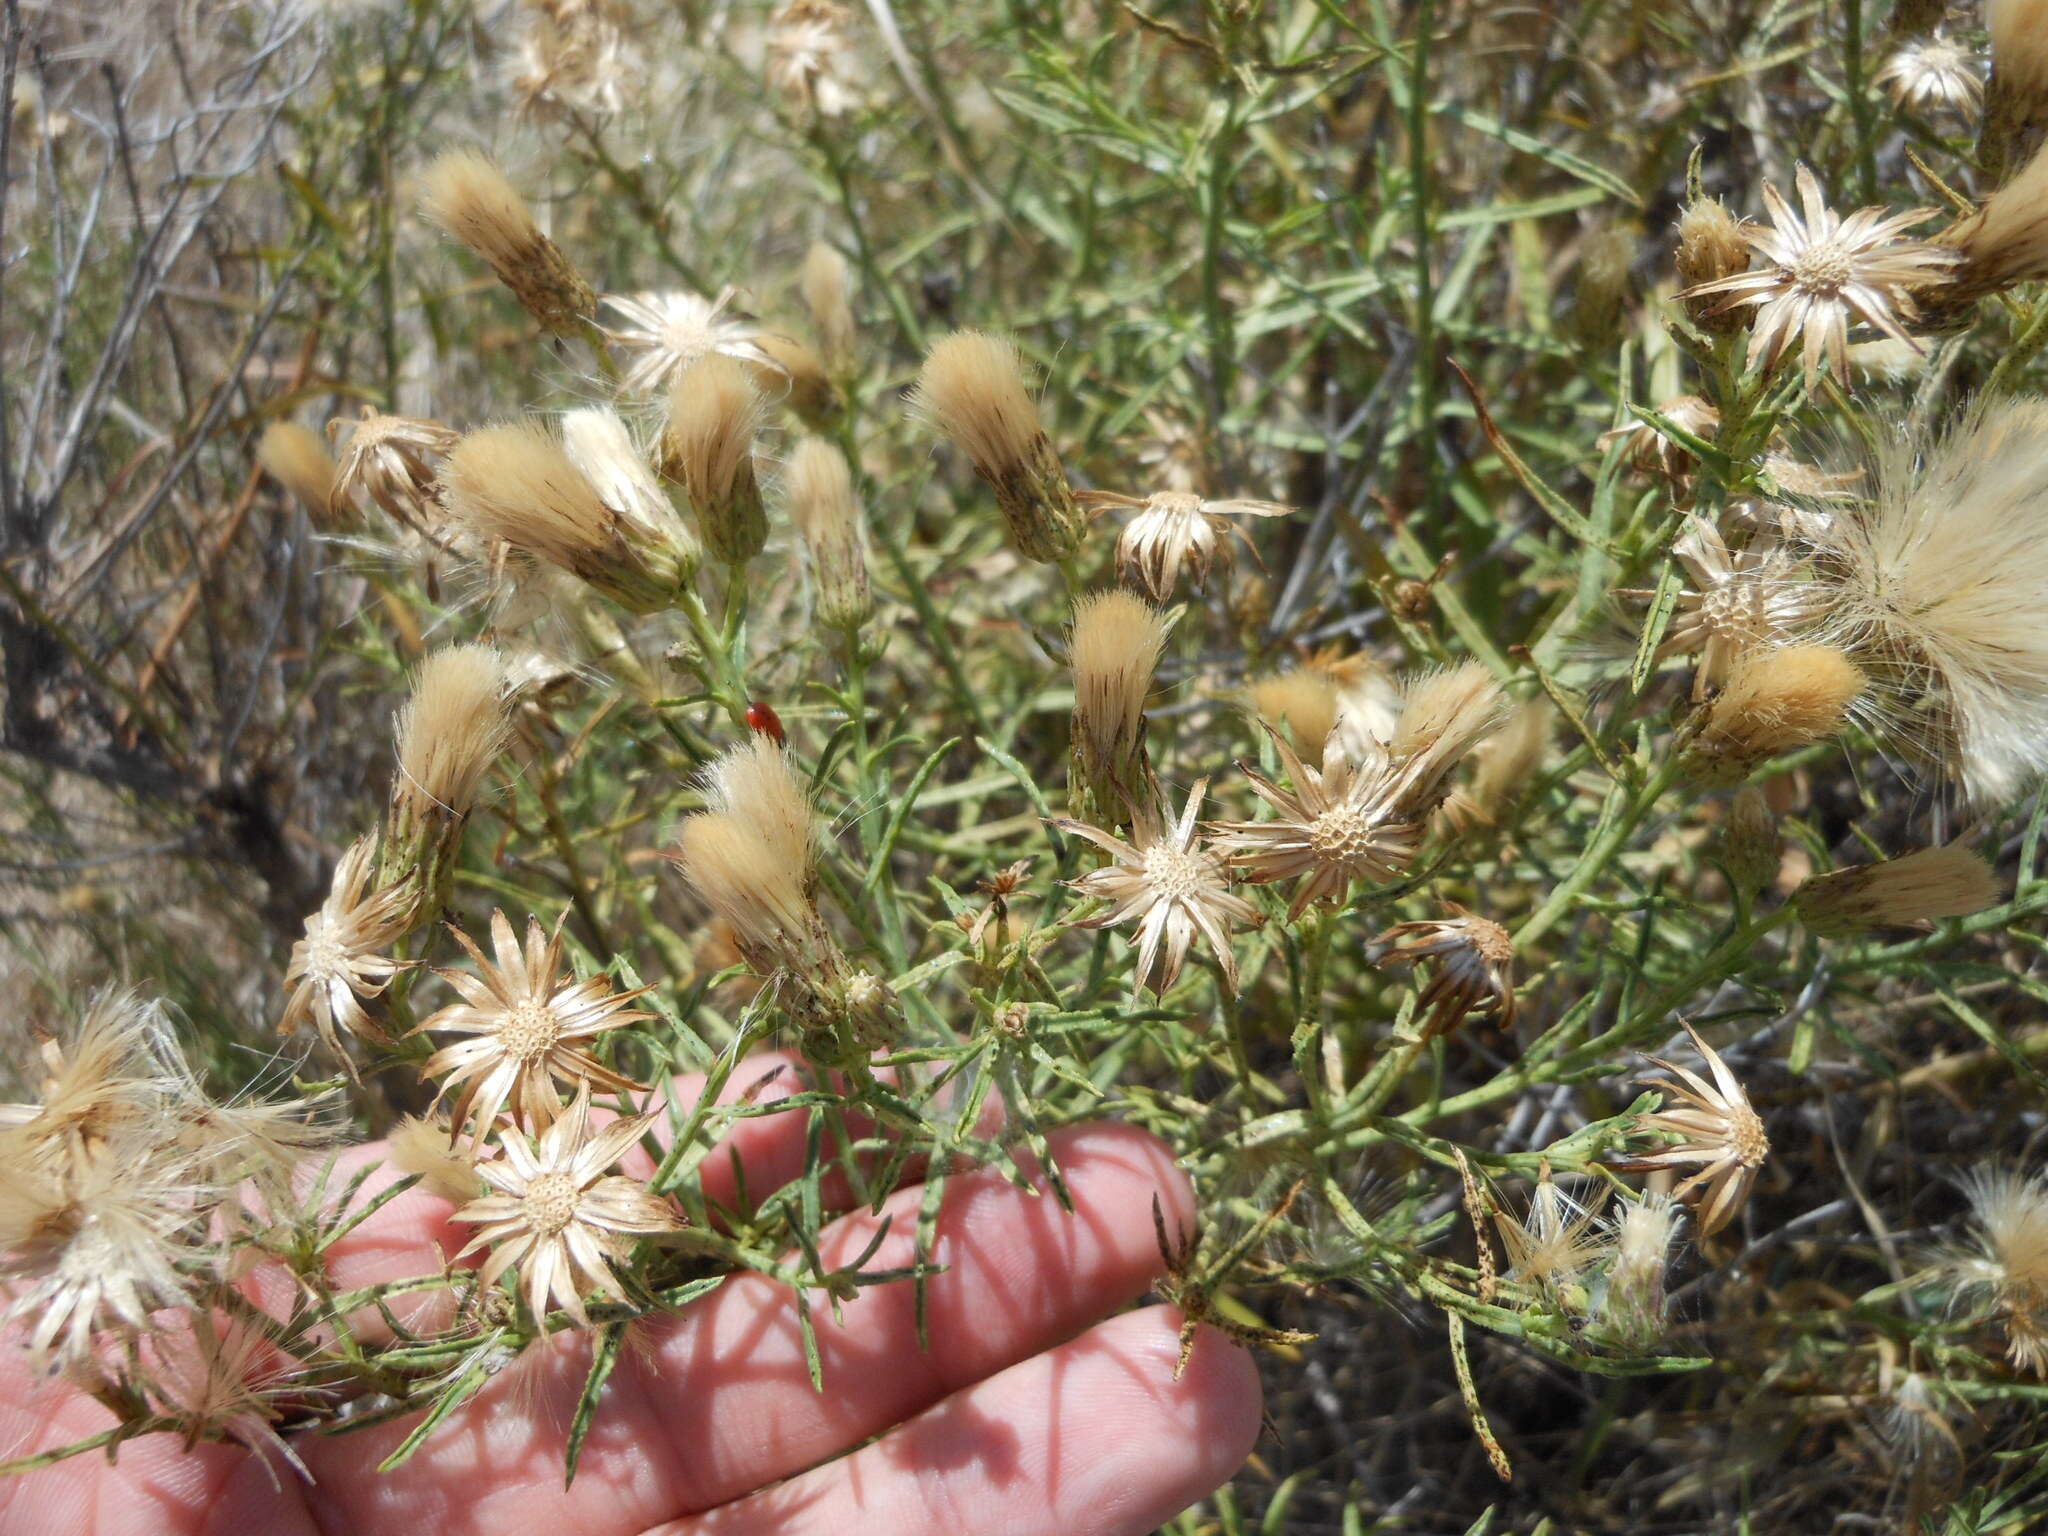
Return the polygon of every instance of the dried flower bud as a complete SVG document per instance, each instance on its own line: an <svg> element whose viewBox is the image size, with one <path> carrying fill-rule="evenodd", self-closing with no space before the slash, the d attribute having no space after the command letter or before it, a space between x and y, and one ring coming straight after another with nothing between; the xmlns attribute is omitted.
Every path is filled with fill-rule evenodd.
<svg viewBox="0 0 2048 1536"><path fill-rule="evenodd" d="M1324 669L1304 665L1254 683L1247 690L1248 703L1258 718L1276 729L1284 725L1300 758L1312 766L1320 766L1325 743L1337 725L1340 706L1339 688Z"/></svg>
<svg viewBox="0 0 2048 1536"><path fill-rule="evenodd" d="M755 344L769 361L754 365L754 377L762 393L772 399L782 399L803 422L815 430L829 429L839 418L843 404L825 364L817 353L795 337L765 332L755 338Z"/></svg>
<svg viewBox="0 0 2048 1536"><path fill-rule="evenodd" d="M266 428L257 446L257 459L263 470L290 492L318 522L328 522L339 470L316 433L294 423L278 420Z"/></svg>
<svg viewBox="0 0 2048 1536"><path fill-rule="evenodd" d="M470 150L453 150L442 155L423 173L422 206L427 217L485 261L520 303L544 328L559 334L575 334L596 316L596 298L592 289L548 236L541 232L520 195L489 158Z"/></svg>
<svg viewBox="0 0 2048 1536"><path fill-rule="evenodd" d="M1978 147L1978 158L1992 184L2035 155L2048 131L2048 0L1987 0L1985 20L1991 43L1992 71Z"/></svg>
<svg viewBox="0 0 2048 1536"><path fill-rule="evenodd" d="M1709 783L1737 783L1767 759L1828 738L1842 727L1849 707L1866 687L1863 673L1841 652L1825 646L1809 645L1756 650L1743 655L1731 666L1724 687L1703 712L1701 725L1686 755L1691 775Z"/></svg>
<svg viewBox="0 0 2048 1536"><path fill-rule="evenodd" d="M1680 287L1686 289L1736 276L1749 268L1751 252L1739 222L1718 199L1702 195L1687 205L1678 223L1678 240L1674 263ZM1691 297L1684 301L1688 316L1697 327L1711 334L1731 334L1746 327L1751 312L1744 306L1729 307L1716 295Z"/></svg>
<svg viewBox="0 0 2048 1536"><path fill-rule="evenodd" d="M707 547L723 563L737 568L761 552L767 537L767 523L752 455L766 405L745 364L715 352L692 363L674 376L663 448L663 472L683 487L695 513Z"/></svg>
<svg viewBox="0 0 2048 1536"><path fill-rule="evenodd" d="M1936 919L1969 915L1990 908L2002 899L2001 881L1980 857L1956 842L1889 860L1814 876L1802 883L1793 897L1801 919L1814 933L1833 938L1853 937L1879 927L1928 927Z"/></svg>
<svg viewBox="0 0 2048 1536"><path fill-rule="evenodd" d="M602 500L630 529L630 541L652 549L665 549L680 574L679 586L700 565L704 547L694 527L681 515L657 479L646 456L635 447L624 421L612 409L601 407L569 411L562 419L562 447Z"/></svg>
<svg viewBox="0 0 2048 1536"><path fill-rule="evenodd" d="M396 719L398 767L392 788L380 886L415 878L430 907L439 906L467 818L486 774L505 749L510 735L503 658L489 645L471 644L447 647L430 655L416 673L412 695Z"/></svg>
<svg viewBox="0 0 2048 1536"><path fill-rule="evenodd" d="M694 549L686 540L681 548L641 521L610 506L561 444L538 425L517 424L480 428L459 440L441 471L444 500L455 518L481 539L501 541L574 575L628 610L647 614L667 608L688 577Z"/></svg>
<svg viewBox="0 0 2048 1536"><path fill-rule="evenodd" d="M1931 321L1953 320L1982 297L2048 275L2048 145L2034 154L2008 183L1992 194L1976 212L1940 238L1960 254L1948 282L1926 295Z"/></svg>
<svg viewBox="0 0 2048 1536"><path fill-rule="evenodd" d="M960 331L939 340L928 352L913 399L914 406L936 429L968 456L979 476L992 488L1005 519L1013 547L1026 558L1051 564L1077 552L1086 525L1059 460L1040 423L1038 411L1027 390L1022 365L1015 345L1007 339L976 331Z"/></svg>
<svg viewBox="0 0 2048 1536"><path fill-rule="evenodd" d="M835 371L844 371L851 362L856 327L850 301L851 277L843 255L823 241L815 241L806 254L799 283L802 299L814 325L827 363Z"/></svg>
<svg viewBox="0 0 2048 1536"><path fill-rule="evenodd" d="M1739 790L1731 804L1722 840L1722 862L1732 886L1746 899L1753 899L1774 884L1783 860L1777 817L1762 790L1752 786Z"/></svg>
<svg viewBox="0 0 2048 1536"><path fill-rule="evenodd" d="M851 472L843 453L820 438L805 438L791 456L785 474L785 489L790 512L808 553L814 585L815 609L819 621L832 628L850 631L859 627L873 610L864 546L863 512L855 494Z"/></svg>
<svg viewBox="0 0 2048 1536"><path fill-rule="evenodd" d="M1144 743L1144 705L1168 631L1164 615L1133 593L1115 590L1084 596L1075 602L1070 654L1075 690L1072 745L1078 771L1073 789L1076 816L1112 827L1128 819L1134 808L1146 805L1147 766Z"/></svg>

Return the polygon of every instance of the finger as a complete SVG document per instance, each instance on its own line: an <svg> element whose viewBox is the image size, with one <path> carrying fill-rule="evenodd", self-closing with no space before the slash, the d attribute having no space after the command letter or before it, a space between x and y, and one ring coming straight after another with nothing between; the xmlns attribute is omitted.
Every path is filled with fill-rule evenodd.
<svg viewBox="0 0 2048 1536"><path fill-rule="evenodd" d="M645 1324L640 1347L623 1352L585 1446L576 1484L562 1489L561 1443L588 1371L589 1337L573 1336L536 1351L449 1419L402 1470L383 1479L364 1476L408 1431L403 1423L301 1446L310 1466L341 1511L367 1530L430 1522L442 1536L491 1533L536 1522L575 1536L628 1536L657 1521L720 1504L839 1452L975 1382L1070 1337L1147 1289L1162 1268L1151 1217L1156 1195L1171 1227L1192 1219L1192 1193L1164 1145L1138 1129L1108 1124L1062 1130L1051 1139L1075 1205L1064 1211L1040 1175L1026 1191L988 1168L949 1180L931 1258L945 1269L928 1284L928 1349L920 1348L915 1287L906 1280L865 1288L834 1317L821 1302L814 1318L824 1391L811 1386L800 1323L786 1288L757 1274L736 1277L680 1317ZM885 1218L890 1232L868 1264L879 1270L913 1262L919 1191L902 1191L886 1204L882 1218L861 1213L834 1224L819 1245L828 1266L857 1258Z"/></svg>
<svg viewBox="0 0 2048 1536"><path fill-rule="evenodd" d="M450 1221L456 1204L426 1188L418 1185L388 1202L332 1246L326 1255L331 1280L342 1291L435 1274L469 1241L470 1229ZM698 1171L699 1184L710 1204L731 1205L742 1184L757 1201L800 1174L805 1158L806 1117L799 1114L770 1114L733 1119ZM727 1105L745 1099L758 1106L772 1105L804 1089L803 1064L796 1058L777 1052L750 1058L733 1071L714 1102ZM383 1142L344 1151L325 1185L331 1199L364 1167L371 1168L353 1203L363 1206L406 1175L388 1161ZM280 1270L259 1277L254 1300L288 1304L295 1283ZM402 1322L424 1321L427 1306L445 1306L445 1295L422 1293L392 1303ZM701 1073L675 1077L670 1092L686 1114L695 1107L706 1083ZM636 1170L644 1175L652 1167L643 1161Z"/></svg>
<svg viewBox="0 0 2048 1536"><path fill-rule="evenodd" d="M197 1532L215 1504L268 1498L279 1486L268 1468L237 1447L203 1443L188 1455L174 1437L153 1435L127 1442L112 1466L100 1455L82 1456L0 1481L0 1532L19 1529L45 1536L67 1531L96 1531L94 1507L139 1511L132 1526L108 1524L104 1531ZM386 1203L328 1249L325 1258L331 1283L340 1292L436 1274L467 1241L470 1229L452 1222L453 1203L417 1186ZM12 1336L0 1340L0 1461L60 1448L114 1427L114 1413L63 1380L37 1376ZM742 1180L756 1199L789 1181L804 1166L806 1117L791 1113L733 1120L698 1175L709 1201L730 1204ZM745 1062L733 1072L716 1102L773 1103L805 1087L799 1060L771 1052ZM369 1170L350 1203L358 1209L404 1177L378 1143L346 1150L335 1159L317 1198L333 1203L358 1172ZM290 1312L299 1286L283 1265L262 1265L238 1281L247 1297L275 1316ZM438 1289L390 1298L392 1314L408 1326L431 1330L447 1317L452 1302ZM704 1089L702 1075L675 1078L672 1091L687 1113ZM366 1308L355 1320L362 1337L373 1338L387 1331L380 1313ZM269 1521L224 1529L294 1529L284 1512ZM287 1468L277 1510L298 1510Z"/></svg>
<svg viewBox="0 0 2048 1536"><path fill-rule="evenodd" d="M114 1463L101 1454L80 1455L30 1472L0 1478L0 1532L21 1536L230 1536L259 1531L268 1536L315 1536L317 1530L295 1488L293 1471L281 1465L268 1466L237 1446L201 1443L188 1454L175 1436L153 1435L126 1442ZM115 1414L60 1379L33 1377L19 1356L0 1362L0 1461L65 1446L113 1427Z"/></svg>
<svg viewBox="0 0 2048 1536"><path fill-rule="evenodd" d="M1180 1313L1168 1308L1149 1308L1106 1321L1077 1339L959 1392L862 1450L711 1512L654 1527L645 1536L835 1536L847 1531L883 1531L902 1536L1143 1536L1227 1480L1249 1455L1261 1427L1261 1387L1248 1352L1212 1329L1201 1330L1186 1372L1175 1381Z"/></svg>
<svg viewBox="0 0 2048 1536"><path fill-rule="evenodd" d="M328 1250L328 1264L335 1285L342 1289L372 1286L434 1273L469 1241L470 1229L450 1222L455 1203L417 1186L382 1207ZM793 1112L738 1116L727 1121L716 1146L697 1167L695 1178L707 1205L731 1209L744 1195L756 1204L800 1176L806 1166L809 1115ZM748 1058L732 1072L713 1102L728 1106L743 1101L765 1109L813 1086L816 1077L800 1057L772 1051ZM343 1153L326 1187L339 1192L363 1166L373 1168L355 1199L364 1204L405 1176L388 1162L382 1142ZM671 1099L686 1116L696 1108L705 1084L704 1074L686 1074L671 1080ZM428 1306L443 1304L446 1298L425 1292L393 1306L402 1321L424 1320ZM820 1195L830 1209L853 1203L844 1176L835 1170L825 1181ZM991 1095L975 1125L976 1136L992 1136L1002 1125L1001 1101ZM644 1178L653 1172L653 1162L637 1147L628 1156L625 1171ZM288 1306L292 1282L280 1274L272 1278L277 1301ZM848 1115L849 1134L866 1136L873 1126L857 1115ZM904 1169L905 1182L923 1177L922 1164ZM665 1140L666 1127L656 1125L656 1140Z"/></svg>

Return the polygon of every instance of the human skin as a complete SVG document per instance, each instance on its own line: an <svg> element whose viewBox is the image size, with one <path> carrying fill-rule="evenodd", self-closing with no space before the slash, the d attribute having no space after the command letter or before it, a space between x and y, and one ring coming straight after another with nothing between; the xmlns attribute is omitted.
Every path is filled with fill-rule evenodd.
<svg viewBox="0 0 2048 1536"><path fill-rule="evenodd" d="M569 1331L528 1349L390 1474L374 1470L412 1428L410 1420L344 1435L294 1437L311 1482L243 1447L151 1436L124 1444L115 1463L93 1452L0 1482L0 1536L502 1536L766 1536L883 1532L901 1536L1140 1536L1224 1481L1247 1457L1261 1425L1261 1391L1254 1363L1231 1339L1202 1329L1186 1373L1174 1380L1181 1315L1166 1306L1126 1310L1162 1273L1152 1211L1156 1195L1169 1231L1194 1223L1193 1193L1162 1142L1135 1128L1106 1123L1065 1129L1049 1139L1074 1201L1064 1210L1033 1165L1030 1191L988 1168L955 1174L945 1189L928 1285L928 1349L919 1348L913 1287L906 1281L865 1288L838 1310L813 1306L825 1390L812 1389L790 1291L758 1275L738 1275L682 1313L637 1324L610 1380L571 1487L562 1486L563 1438L589 1366L588 1336ZM467 1239L448 1202L415 1187L376 1213L331 1254L335 1283L351 1288L440 1271ZM0 1460L72 1443L112 1424L110 1412L63 1382L40 1379L12 1343L0 1351ZM760 1197L802 1170L804 1115L744 1118L700 1170L707 1198ZM860 1256L883 1217L895 1218L868 1269L909 1263L921 1187L834 1222L820 1243L827 1267ZM768 1102L791 1088L748 1067L730 1089ZM700 1087L686 1078L675 1091L688 1104ZM380 1169L365 1195L397 1177Z"/></svg>

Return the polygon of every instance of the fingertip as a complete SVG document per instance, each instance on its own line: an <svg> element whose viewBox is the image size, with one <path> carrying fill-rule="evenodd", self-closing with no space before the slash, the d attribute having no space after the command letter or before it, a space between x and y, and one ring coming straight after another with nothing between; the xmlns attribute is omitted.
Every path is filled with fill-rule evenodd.
<svg viewBox="0 0 2048 1536"><path fill-rule="evenodd" d="M1198 1323L1184 1368L1168 1401L1183 1425L1199 1459L1190 1470L1191 1480L1203 1485L1189 1497L1191 1501L1229 1478L1251 1454L1264 1427L1263 1385L1253 1351L1213 1327ZM1134 1345L1170 1378L1182 1359L1184 1312L1173 1306L1143 1308L1103 1326L1120 1324L1132 1332Z"/></svg>

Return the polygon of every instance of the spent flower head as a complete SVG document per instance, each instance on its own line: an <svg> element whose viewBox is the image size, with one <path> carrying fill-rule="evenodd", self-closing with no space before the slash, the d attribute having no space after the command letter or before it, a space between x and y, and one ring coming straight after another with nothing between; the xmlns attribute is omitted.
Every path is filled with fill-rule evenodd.
<svg viewBox="0 0 2048 1536"><path fill-rule="evenodd" d="M449 454L443 472L445 502L457 520L480 539L500 542L573 575L633 613L654 613L669 606L688 577L695 558L695 541L669 542L675 520L658 518L648 527L649 508L622 510L610 505L557 437L537 424L519 423L487 427L466 434Z"/></svg>
<svg viewBox="0 0 2048 1536"><path fill-rule="evenodd" d="M1252 904L1231 892L1227 863L1198 838L1197 820L1209 781L1202 779L1191 788L1178 819L1170 819L1170 806L1149 807L1136 818L1129 841L1076 820L1059 820L1053 825L1087 840L1111 856L1111 863L1067 883L1084 895L1111 903L1104 911L1076 925L1095 930L1137 920L1137 985L1162 994L1176 981L1198 933L1214 952L1225 989L1235 991L1239 971L1227 936L1233 925L1255 926L1261 919Z"/></svg>
<svg viewBox="0 0 2048 1536"><path fill-rule="evenodd" d="M1923 112L1947 111L1964 116L1974 113L1984 96L1978 53L1968 45L1937 32L1931 36L1906 40L1888 57L1872 79L1872 83L1886 88L1902 108Z"/></svg>
<svg viewBox="0 0 2048 1536"><path fill-rule="evenodd" d="M459 434L438 422L384 414L366 405L358 418L334 418L326 428L342 456L330 490L328 513L338 521L348 517L355 492L361 491L371 502L401 525L431 536L443 518L438 496L439 464L459 439Z"/></svg>
<svg viewBox="0 0 2048 1536"><path fill-rule="evenodd" d="M1823 937L1854 938L1885 927L1931 927L1936 919L1967 916L1996 905L2003 897L2002 883L1981 857L1957 842L1894 858L1808 877L1794 893L1793 901L1805 926Z"/></svg>
<svg viewBox="0 0 2048 1536"><path fill-rule="evenodd" d="M1022 361L1015 344L1007 338L968 329L943 337L928 350L912 400L916 411L970 459L977 474L991 487L1004 517L1012 546L1027 559L1049 563L1067 559L1079 549L1085 525L1064 469L1041 425L1038 409L1027 388Z"/></svg>
<svg viewBox="0 0 2048 1536"><path fill-rule="evenodd" d="M1763 188L1772 226L1745 228L1743 238L1765 263L1756 269L1692 286L1682 298L1726 296L1720 308L1755 307L1749 364L1769 371L1796 342L1809 388L1824 356L1832 365L1837 379L1848 386L1847 339L1850 325L1859 319L1889 337L1910 339L1902 325L1919 317L1913 290L1940 281L1956 260L1953 251L1928 242L1902 238L1905 231L1929 218L1934 210L1918 209L1891 216L1879 208L1864 208L1844 218L1829 209L1811 172L1802 163L1794 173L1801 209L1795 210L1771 185Z"/></svg>
<svg viewBox="0 0 2048 1536"><path fill-rule="evenodd" d="M695 514L706 546L720 562L739 568L766 547L767 523L754 458L755 441L763 423L767 404L748 368L728 355L712 352L685 366L673 376L662 446L664 473L683 488Z"/></svg>
<svg viewBox="0 0 2048 1536"><path fill-rule="evenodd" d="M389 1036L364 1007L364 1001L378 997L405 965L388 954L395 942L412 928L419 890L402 882L375 888L377 840L367 835L350 846L336 863L329 894L319 910L305 918L303 937L294 944L284 978L288 996L277 1028L286 1035L310 1024L328 1050L355 1071L342 1037L344 1033L374 1044L389 1044Z"/></svg>
<svg viewBox="0 0 2048 1536"><path fill-rule="evenodd" d="M1454 916L1447 919L1411 921L1393 925L1372 942L1375 965L1429 965L1432 975L1418 998L1417 1012L1423 1017L1421 1036L1425 1041L1449 1035L1473 1012L1493 1012L1502 1031L1512 1028L1515 1016L1514 945L1506 930L1489 920L1473 915L1455 903L1447 903Z"/></svg>
<svg viewBox="0 0 2048 1536"><path fill-rule="evenodd" d="M624 1304L631 1300L613 1269L626 1258L636 1238L678 1231L684 1223L671 1206L643 1183L610 1171L659 1118L655 1113L617 1119L599 1129L591 1127L589 1092L581 1089L566 1111L533 1140L515 1132L500 1138L501 1156L476 1168L489 1192L458 1210L453 1219L479 1229L457 1258L488 1248L479 1281L490 1288L516 1265L519 1293L532 1320L545 1328L547 1315L559 1306L581 1327L590 1325L585 1300L594 1293Z"/></svg>
<svg viewBox="0 0 2048 1536"><path fill-rule="evenodd" d="M493 1129L501 1112L508 1109L516 1125L538 1129L551 1123L561 1109L557 1082L616 1092L646 1087L601 1063L587 1048L597 1035L653 1016L628 1006L646 990L616 994L604 974L578 980L562 968L560 930L550 935L536 918L529 917L523 950L503 910L493 910L491 928L494 959L458 928L453 933L475 966L475 973L443 967L436 971L462 998L420 1022L415 1031L451 1033L468 1037L438 1049L419 1069L426 1078L444 1077L439 1098L459 1090L450 1118L456 1135L467 1127L478 1142Z"/></svg>
<svg viewBox="0 0 2048 1536"><path fill-rule="evenodd" d="M757 365L771 361L760 346L760 327L733 310L739 291L729 286L710 299L686 290L647 291L629 295L607 295L601 302L624 322L605 331L613 342L637 354L621 378L621 389L630 394L647 395L659 390L675 373L714 353Z"/></svg>
<svg viewBox="0 0 2048 1536"><path fill-rule="evenodd" d="M473 150L459 149L443 153L422 176L422 207L427 217L489 265L518 301L545 329L560 334L575 334L587 326L596 313L596 295L568 259L535 222L524 200L491 159Z"/></svg>
<svg viewBox="0 0 2048 1536"><path fill-rule="evenodd" d="M1770 1149L1762 1120L1751 1106L1748 1095L1725 1061L1687 1024L1686 1031L1712 1077L1711 1083L1687 1068L1654 1057L1652 1062L1675 1076L1652 1083L1678 1102L1637 1119L1637 1130L1676 1138L1673 1144L1653 1153L1610 1160L1610 1167L1637 1171L1690 1170L1672 1192L1676 1199L1698 1192L1696 1218L1701 1235L1710 1235L1724 1227L1744 1205Z"/></svg>
<svg viewBox="0 0 2048 1536"><path fill-rule="evenodd" d="M1212 567L1229 565L1233 553L1228 539L1233 535L1251 548L1249 537L1233 519L1248 517L1272 518L1290 515L1295 509L1275 502L1246 499L1211 500L1189 491L1161 490L1142 498L1101 490L1075 492L1075 500L1084 508L1134 510L1117 539L1116 556L1120 579L1160 602L1168 602L1183 572L1198 591L1205 586Z"/></svg>
<svg viewBox="0 0 2048 1536"><path fill-rule="evenodd" d="M1938 1267L1958 1305L1987 1309L1998 1317L2006 1333L2009 1355L2015 1364L2039 1376L2048 1374L2048 1176L2038 1171L2028 1174L2004 1166L1972 1169L1963 1178L1963 1188L1971 1209L1970 1244L1943 1254Z"/></svg>

